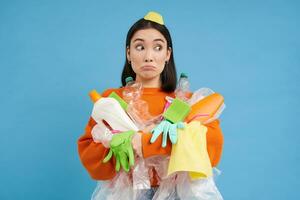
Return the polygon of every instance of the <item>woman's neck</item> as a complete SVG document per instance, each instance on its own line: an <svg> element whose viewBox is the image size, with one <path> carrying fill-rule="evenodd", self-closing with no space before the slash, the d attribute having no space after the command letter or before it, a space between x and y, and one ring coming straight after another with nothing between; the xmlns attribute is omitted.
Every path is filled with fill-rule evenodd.
<svg viewBox="0 0 300 200"><path fill-rule="evenodd" d="M137 82L141 82L144 88L159 88L161 87L161 83L159 75L158 78L150 79L146 79L148 80L143 79L143 80L137 77L136 80Z"/></svg>

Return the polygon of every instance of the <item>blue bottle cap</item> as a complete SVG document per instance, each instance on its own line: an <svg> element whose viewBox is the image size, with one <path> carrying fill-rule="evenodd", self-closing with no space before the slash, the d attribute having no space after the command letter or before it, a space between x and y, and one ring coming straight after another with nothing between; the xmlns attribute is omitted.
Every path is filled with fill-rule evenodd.
<svg viewBox="0 0 300 200"><path fill-rule="evenodd" d="M133 78L130 76L125 79L126 84L129 82L133 81Z"/></svg>
<svg viewBox="0 0 300 200"><path fill-rule="evenodd" d="M188 78L188 77L185 73L181 73L180 78Z"/></svg>

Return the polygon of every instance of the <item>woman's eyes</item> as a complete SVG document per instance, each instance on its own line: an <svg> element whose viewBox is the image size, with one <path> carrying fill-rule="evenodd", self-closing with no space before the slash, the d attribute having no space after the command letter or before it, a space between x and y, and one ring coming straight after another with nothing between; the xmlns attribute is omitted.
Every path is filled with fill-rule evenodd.
<svg viewBox="0 0 300 200"><path fill-rule="evenodd" d="M144 49L145 48L141 45L137 45L135 48L140 51Z"/></svg>
<svg viewBox="0 0 300 200"><path fill-rule="evenodd" d="M159 51L163 48L162 47L161 45L157 45L156 47L155 45L155 50Z"/></svg>
<svg viewBox="0 0 300 200"><path fill-rule="evenodd" d="M144 50L144 46L142 45L137 45L135 48L139 51ZM161 51L162 50L162 46L160 45L158 45L154 47L154 50L157 51Z"/></svg>

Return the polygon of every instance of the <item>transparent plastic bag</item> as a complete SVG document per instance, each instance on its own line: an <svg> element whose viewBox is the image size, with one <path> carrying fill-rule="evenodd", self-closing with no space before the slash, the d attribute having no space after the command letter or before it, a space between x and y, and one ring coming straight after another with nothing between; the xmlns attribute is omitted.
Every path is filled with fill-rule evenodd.
<svg viewBox="0 0 300 200"><path fill-rule="evenodd" d="M152 199L153 200L175 200L178 196L177 197L176 186L176 179L177 175L175 174L164 178L164 179L161 180L159 187Z"/></svg>
<svg viewBox="0 0 300 200"><path fill-rule="evenodd" d="M131 172L127 173L121 170L112 180L106 181L98 181L97 186L94 191L92 195L92 200L114 200L118 199L127 200L139 200L146 196L150 188L151 188L149 175L148 173L148 169L145 165L144 158L135 158L135 165Z"/></svg>
<svg viewBox="0 0 300 200"><path fill-rule="evenodd" d="M102 143L106 148L109 148L110 145L109 145L113 135L111 131L106 127L104 123L100 122L101 123L97 123L93 128L91 132L92 137L93 137L94 142L98 143Z"/></svg>
<svg viewBox="0 0 300 200"><path fill-rule="evenodd" d="M117 174L111 181L98 182L97 186L92 196L92 200L113 200L117 199L128 200L148 200L149 196L153 196L151 200L223 200L223 198L216 186L215 179L221 172L214 167L213 176L211 177L192 181L189 176L188 172L180 172L172 174L169 176L165 176L169 158L161 156L155 156L147 159L137 158L136 165L132 171L132 176L129 174L122 171ZM148 169L150 169L154 167L160 177L159 186L154 194L149 194L154 191L150 184L150 178L148 174Z"/></svg>
<svg viewBox="0 0 300 200"><path fill-rule="evenodd" d="M137 158L134 166L132 175L133 179L133 190L149 189L151 188L149 175L148 173L148 169L145 165L144 159L140 158Z"/></svg>
<svg viewBox="0 0 300 200"><path fill-rule="evenodd" d="M219 175L219 171L215 169L214 170L214 176L208 178L200 179L192 181L190 179L188 173L185 172L178 174L177 181L176 185L177 193L180 199L199 200L223 200L223 198L216 186L215 183L215 177Z"/></svg>
<svg viewBox="0 0 300 200"><path fill-rule="evenodd" d="M132 199L135 200L139 200L146 196L147 191L150 190L151 186L150 181L148 170L148 169L145 165L144 159L142 158L137 158L136 160L136 164L133 170L132 175L132 180L133 184L132 188L133 192L133 196Z"/></svg>
<svg viewBox="0 0 300 200"><path fill-rule="evenodd" d="M164 156L152 156L152 157L145 159L145 166L149 169L153 169L154 168L156 172L158 177L158 183L159 185L161 180L166 178L167 177L167 173L169 161L170 157ZM153 170L150 170L150 172L149 176L151 177L155 176L154 175L152 171Z"/></svg>
<svg viewBox="0 0 300 200"><path fill-rule="evenodd" d="M218 170L214 170L215 175L208 178L191 181L188 172L179 172L168 177L162 180L159 187L152 200L190 200L224 200L220 193L215 184L214 178L219 174Z"/></svg>
<svg viewBox="0 0 300 200"><path fill-rule="evenodd" d="M132 198L132 183L127 173L120 171L112 180L108 181L99 181L96 188L93 193L92 196L91 200L117 200L115 199L131 200Z"/></svg>
<svg viewBox="0 0 300 200"><path fill-rule="evenodd" d="M209 88L201 88L197 90L196 90L188 101L188 104L192 106L192 105L196 103L202 99L216 92L214 92L214 91Z"/></svg>

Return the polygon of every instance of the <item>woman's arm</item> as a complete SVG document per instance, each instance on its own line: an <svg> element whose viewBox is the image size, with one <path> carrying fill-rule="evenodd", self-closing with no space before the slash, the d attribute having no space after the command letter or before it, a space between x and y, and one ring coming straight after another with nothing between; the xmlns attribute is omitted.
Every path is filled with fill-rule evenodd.
<svg viewBox="0 0 300 200"><path fill-rule="evenodd" d="M205 125L207 128L207 132L206 136L207 140L207 149L210 160L213 167L217 166L220 160L222 154L223 142L223 137L221 129L219 124L219 120L215 120ZM165 148L161 147L162 141L162 135L160 135L158 139L153 143L150 143L150 138L151 140L152 134L150 133L141 133L142 135L142 153L144 158L145 158L157 155L170 155L172 146L170 141L168 139L167 145Z"/></svg>
<svg viewBox="0 0 300 200"><path fill-rule="evenodd" d="M223 137L222 131L220 127L220 123L218 119L217 119L205 125L207 128L207 132L206 136L207 142L207 149L210 160L213 167L217 166L220 161L222 153L223 145L224 140Z"/></svg>
<svg viewBox="0 0 300 200"><path fill-rule="evenodd" d="M85 132L78 140L78 152L82 163L92 178L96 180L107 180L111 179L116 175L115 166L115 160L114 158L109 161L110 162L104 163L102 162L104 158L105 158L109 151L109 148L105 148L101 143L95 142L94 141L91 132L93 128L97 123L95 121L91 116L90 118L87 125L86 124ZM112 91L113 90L107 90L101 95L105 97L109 95Z"/></svg>
<svg viewBox="0 0 300 200"><path fill-rule="evenodd" d="M157 155L170 155L171 151L171 145L172 147L170 140L167 140L167 145L164 149L162 146L162 134L158 137L154 143L150 143L151 137L152 137L152 133L142 133L142 153L144 158L146 158Z"/></svg>
<svg viewBox="0 0 300 200"><path fill-rule="evenodd" d="M105 163L102 162L105 157L108 153L109 149L104 147L101 143L96 143L94 142L92 137L91 132L93 128L96 124L96 122L90 117L89 121L85 129L85 133L78 140L78 150L80 158L81 161L84 166L92 178L96 180L107 180L111 179L116 175L115 168L115 159L111 159L109 162Z"/></svg>

